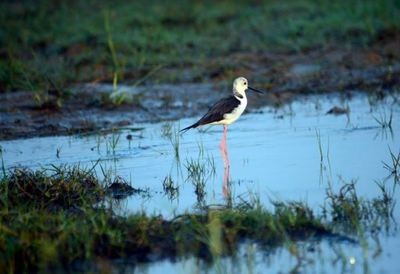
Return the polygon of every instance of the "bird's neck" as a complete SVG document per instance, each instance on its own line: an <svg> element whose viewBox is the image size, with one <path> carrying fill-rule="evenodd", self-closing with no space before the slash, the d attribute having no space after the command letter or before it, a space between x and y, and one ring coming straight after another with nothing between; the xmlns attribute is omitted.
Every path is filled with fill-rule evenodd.
<svg viewBox="0 0 400 274"><path fill-rule="evenodd" d="M234 89L233 92L234 95L236 99L238 99L240 101L247 101L246 95L238 92L238 91Z"/></svg>

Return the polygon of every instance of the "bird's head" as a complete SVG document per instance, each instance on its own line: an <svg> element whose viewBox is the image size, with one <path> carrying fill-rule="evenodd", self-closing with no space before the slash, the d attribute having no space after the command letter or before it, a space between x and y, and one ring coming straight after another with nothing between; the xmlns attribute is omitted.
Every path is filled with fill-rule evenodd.
<svg viewBox="0 0 400 274"><path fill-rule="evenodd" d="M242 77L239 77L235 79L233 83L233 87L234 93L237 93L243 96L245 95L245 91L248 89L260 93L264 93L258 90L248 86L248 82L246 78Z"/></svg>

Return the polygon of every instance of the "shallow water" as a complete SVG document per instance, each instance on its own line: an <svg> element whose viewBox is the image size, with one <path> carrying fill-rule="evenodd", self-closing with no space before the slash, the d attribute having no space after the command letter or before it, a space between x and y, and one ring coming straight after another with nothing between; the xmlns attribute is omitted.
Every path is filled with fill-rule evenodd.
<svg viewBox="0 0 400 274"><path fill-rule="evenodd" d="M389 171L384 168L384 163L391 163L389 149L397 155L399 151L400 107L392 97L373 103L364 95L358 95L350 99L344 99L339 96L324 96L306 97L279 109L265 108L255 113L245 115L228 128L228 147L230 163L230 200L223 193L224 169L218 145L222 134L222 127L210 127L204 131L190 130L179 137L179 158L174 153L175 132L181 127L191 124L199 117L172 123L140 124L113 133L66 137L50 137L0 142L3 152L3 159L6 168L18 166L35 168L52 164L78 164L89 167L99 161L96 170L100 176L103 169L112 176L118 175L130 181L134 187L148 189L150 196L133 196L119 203L120 214L142 211L152 214L161 214L167 218L186 211L199 210L199 206L210 205L218 206L226 204L228 200L235 203L259 199L264 206L269 207L271 200L288 200L305 201L318 212L325 201L327 184L331 183L334 189L338 189L346 182L356 181L358 194L362 197L369 198L377 197L380 193L376 182L388 181ZM364 272L399 273L400 264L395 260L400 251L400 242L398 235L392 231L391 235L378 235L382 252L374 255L379 245L372 239L368 239L368 248L364 248L359 244L340 243L330 240L302 243L306 260L301 260L301 270L310 273ZM299 262L284 247L267 254L259 250L255 244L243 244L237 258L225 258L211 266L205 267L204 263L192 258L176 262L166 261L142 265L135 269L127 269L136 273L152 273L162 269L164 273L211 272L263 273L267 269L274 273L291 271ZM204 171L198 179L199 185L196 195L194 185L196 178L187 174L191 162ZM169 177L180 193L172 198L163 189L163 182ZM325 115L334 106L349 107L350 113L341 115ZM383 128L375 119L388 121L392 112L392 128ZM394 217L399 221L400 213L396 208ZM129 141L127 135L132 135Z"/></svg>

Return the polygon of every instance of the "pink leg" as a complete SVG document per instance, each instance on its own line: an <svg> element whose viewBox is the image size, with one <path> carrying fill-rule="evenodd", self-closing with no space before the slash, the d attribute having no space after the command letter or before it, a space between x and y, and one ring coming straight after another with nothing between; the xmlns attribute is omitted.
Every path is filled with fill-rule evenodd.
<svg viewBox="0 0 400 274"><path fill-rule="evenodd" d="M221 142L219 146L220 150L223 151L224 151L224 150L226 147L226 130L227 126L225 124L223 127L224 129L223 134L223 138L222 136Z"/></svg>
<svg viewBox="0 0 400 274"><path fill-rule="evenodd" d="M228 155L226 139L227 131L227 125L224 125L224 130L222 139L220 144L219 147L221 151L222 156L224 163L224 167L229 166L230 166L229 158Z"/></svg>

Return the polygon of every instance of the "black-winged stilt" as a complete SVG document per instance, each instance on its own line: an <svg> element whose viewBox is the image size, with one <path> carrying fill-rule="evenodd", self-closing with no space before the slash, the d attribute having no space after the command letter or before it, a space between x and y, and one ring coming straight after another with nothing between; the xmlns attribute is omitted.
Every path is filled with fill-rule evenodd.
<svg viewBox="0 0 400 274"><path fill-rule="evenodd" d="M230 193L228 183L230 166L228 152L226 144L226 140L227 126L236 121L244 111L247 105L247 99L245 91L248 89L260 93L264 93L256 89L249 87L247 79L243 77L239 77L234 80L233 85L233 95L220 100L210 108L210 110L200 119L195 123L181 130L181 132L203 125L224 125L224 131L220 146L222 156L224 164L224 169L223 192L226 198L230 198Z"/></svg>
<svg viewBox="0 0 400 274"><path fill-rule="evenodd" d="M242 77L234 79L233 86L233 95L222 99L212 106L208 112L200 119L195 123L181 130L181 132L203 125L224 125L224 131L223 142L226 138L227 126L236 121L241 115L244 111L247 105L247 99L245 91L248 89L259 93L263 93L263 92L248 86L248 82L246 78Z"/></svg>

